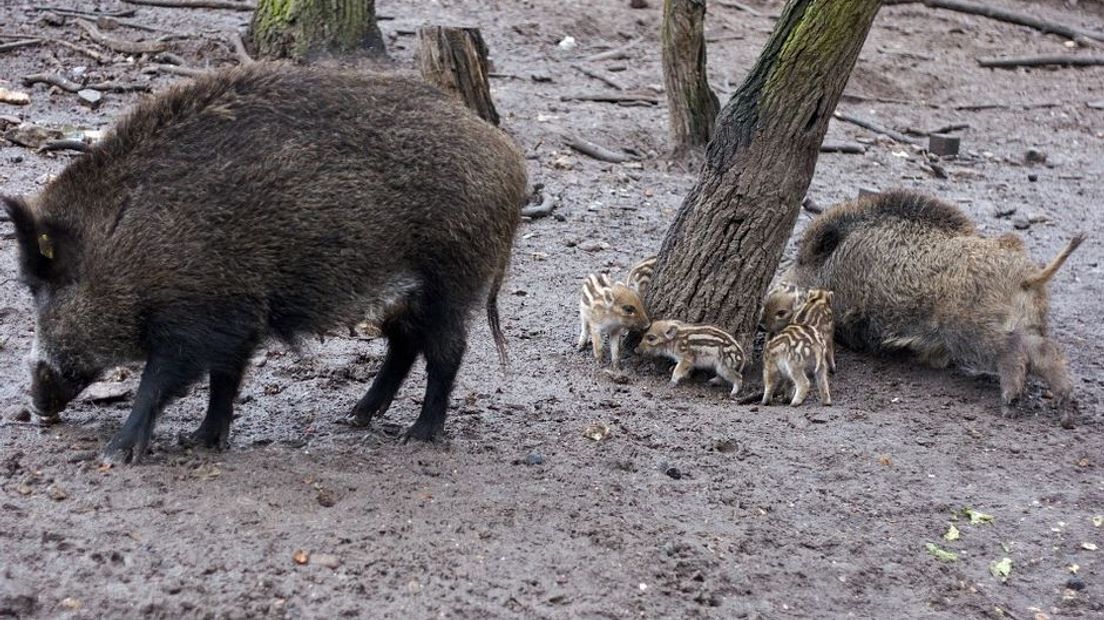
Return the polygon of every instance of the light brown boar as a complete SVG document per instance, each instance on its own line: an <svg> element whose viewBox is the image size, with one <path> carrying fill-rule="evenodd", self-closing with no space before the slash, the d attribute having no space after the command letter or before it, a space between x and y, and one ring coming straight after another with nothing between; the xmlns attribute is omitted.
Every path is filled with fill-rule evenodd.
<svg viewBox="0 0 1104 620"><path fill-rule="evenodd" d="M1066 403L1073 389L1063 352L1047 333L1047 282L1085 238L1078 234L1048 264L1040 266L1029 257L1020 238L1012 233L993 238L980 236L971 221L955 207L937 199L910 191L898 190L864 197L829 210L809 224L800 242L797 259L782 279L801 287L832 289L837 338L848 347L869 350L908 349L925 363L937 367L953 365L973 373L998 374L1003 408L1007 413L1021 395L1028 371L1044 379L1060 403ZM1072 425L1071 410L1063 409L1062 425Z"/></svg>
<svg viewBox="0 0 1104 620"><path fill-rule="evenodd" d="M642 300L635 290L620 282L612 282L606 274L590 274L584 281L580 295L579 310L580 330L576 348L583 350L589 341L592 345L593 355L597 361L602 362L604 350L604 341L608 338L612 367L620 369L622 338L630 332L642 330L648 326L649 322Z"/></svg>

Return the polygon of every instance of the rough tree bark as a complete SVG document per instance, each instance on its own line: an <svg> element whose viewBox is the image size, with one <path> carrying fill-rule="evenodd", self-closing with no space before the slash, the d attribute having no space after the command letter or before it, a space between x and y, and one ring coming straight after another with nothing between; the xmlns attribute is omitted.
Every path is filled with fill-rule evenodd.
<svg viewBox="0 0 1104 620"><path fill-rule="evenodd" d="M375 0L259 0L250 27L250 39L256 56L271 58L290 58L303 61L325 53L342 54L360 51L381 55L385 53L384 43L375 17Z"/></svg>
<svg viewBox="0 0 1104 620"><path fill-rule="evenodd" d="M719 109L719 101L709 86L706 71L706 44L704 36L705 0L665 0L662 30L662 64L667 96L670 132L674 157L682 157L705 146L709 141Z"/></svg>
<svg viewBox="0 0 1104 620"><path fill-rule="evenodd" d="M648 301L653 316L716 324L736 334L745 346L750 345L762 300L792 230L811 179L825 132L880 4L879 0L789 0L755 66L720 114L698 181L687 195L662 245Z"/></svg>
<svg viewBox="0 0 1104 620"><path fill-rule="evenodd" d="M490 97L486 46L478 28L443 27L433 26L419 29L416 63L423 78L456 97L473 110L482 118L495 125L499 125L499 116Z"/></svg>

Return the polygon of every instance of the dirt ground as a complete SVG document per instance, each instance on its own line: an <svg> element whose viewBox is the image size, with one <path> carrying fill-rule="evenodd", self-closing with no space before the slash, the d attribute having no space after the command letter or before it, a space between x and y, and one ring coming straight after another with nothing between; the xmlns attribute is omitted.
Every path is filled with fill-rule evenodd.
<svg viewBox="0 0 1104 620"><path fill-rule="evenodd" d="M24 363L34 329L29 297L16 280L11 224L0 224L0 526L0 617L424 617L1013 618L1104 617L1104 346L1100 339L1104 224L1104 111L1086 105L1104 99L1104 68L991 70L977 67L976 57L1018 54L1101 53L1067 48L1062 38L991 20L912 5L886 7L873 27L840 109L899 130L963 123L961 159L943 162L948 179L924 170L922 153L851 125L832 123L828 139L866 142L865 155L823 154L808 195L823 206L853 197L859 188L918 188L958 204L989 234L1019 231L1038 260L1049 258L1079 229L1091 236L1052 283L1051 328L1068 352L1081 412L1077 429L1064 430L1036 385L1019 418L1001 418L995 382L842 351L832 407L738 406L702 380L670 390L666 364L634 363L629 384L616 384L574 348L577 284L592 269L621 273L636 259L654 251L695 175L669 164L658 45L661 1L633 11L627 1L378 1L382 29L400 68L411 67L415 28L428 23L480 26L494 61L493 93L505 127L527 150L532 180L558 196L558 216L523 224L501 307L514 364L509 378L498 373L490 334L477 320L442 443L400 444L399 434L416 416L425 377L417 370L384 420L365 432L335 422L358 400L382 360L383 342L337 337L290 350L276 344L259 353L241 394L228 452L187 452L175 439L199 421L208 395L203 384L165 412L149 459L139 466L101 470L96 454L129 410L128 397L109 403L76 402L55 427L16 419L29 382ZM95 111L79 104L76 95L19 83L27 73L62 72L77 80L147 81L156 90L184 77L142 74L146 58L101 65L69 49L50 44L0 53L0 87L30 93L30 106L0 105L0 114L72 132L106 129L141 93L108 93ZM761 16L711 2L707 28L711 80L723 99L734 90L768 36L781 1L748 0ZM169 48L193 68L234 64L225 36L248 21L248 13L137 7L133 21L190 37L171 39ZM31 194L71 159L0 141L0 191ZM994 4L1085 28L1104 28L1104 6L1097 2L995 0ZM77 24L47 25L31 1L7 0L0 7L0 30L77 41ZM585 64L628 88L657 96L661 105L637 107L563 100L563 96L616 92L572 67ZM640 164L608 165L566 150L558 136L564 131L645 156ZM627 59L587 63L588 55L638 40ZM135 7L120 3L55 0L51 5L112 10ZM582 434L595 421L610 425L610 436L598 443ZM1012 564L1005 582L989 570L1006 557ZM135 38L161 35L120 27L112 36ZM944 562L926 549L930 542L958 557ZM1024 163L1028 148L1045 153L1046 163ZM133 389L137 367L113 387ZM992 516L972 524L963 507ZM960 538L943 538L953 523Z"/></svg>

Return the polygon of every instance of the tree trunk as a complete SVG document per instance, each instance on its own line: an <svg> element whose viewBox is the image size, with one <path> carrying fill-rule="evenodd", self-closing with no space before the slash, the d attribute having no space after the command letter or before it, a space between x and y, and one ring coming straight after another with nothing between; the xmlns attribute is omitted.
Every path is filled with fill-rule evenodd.
<svg viewBox="0 0 1104 620"><path fill-rule="evenodd" d="M375 15L375 0L259 0L250 27L250 36L255 55L268 58L292 58L298 60L307 60L323 54L345 54L357 51L366 51L372 54L385 54L385 48Z"/></svg>
<svg viewBox="0 0 1104 620"><path fill-rule="evenodd" d="M879 0L789 0L754 68L720 114L698 182L689 192L664 239L648 300L653 317L712 323L733 332L747 348L754 334L761 302L798 216L801 202L811 180L823 137L880 4Z"/></svg>
<svg viewBox="0 0 1104 620"><path fill-rule="evenodd" d="M418 29L418 45L415 56L419 71L426 80L456 97L485 120L497 126L499 122L499 117L490 95L488 74L487 49L479 30L474 28L445 27L433 26Z"/></svg>
<svg viewBox="0 0 1104 620"><path fill-rule="evenodd" d="M681 157L706 145L711 137L720 102L709 86L706 71L706 45L704 36L705 0L665 0L662 30L662 63L667 95L670 131L674 156Z"/></svg>

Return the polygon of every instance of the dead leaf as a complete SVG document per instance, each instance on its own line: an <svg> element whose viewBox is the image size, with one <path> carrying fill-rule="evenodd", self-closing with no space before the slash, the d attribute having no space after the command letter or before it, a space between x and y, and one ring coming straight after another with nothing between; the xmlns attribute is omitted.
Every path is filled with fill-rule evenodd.
<svg viewBox="0 0 1104 620"><path fill-rule="evenodd" d="M1007 581L1013 567L1013 563L1011 559L1006 557L1001 560L991 562L989 566L989 570L992 575L1003 582Z"/></svg>
<svg viewBox="0 0 1104 620"><path fill-rule="evenodd" d="M610 433L609 427L605 423L599 422L588 425L583 432L584 436L595 441L601 441L607 438Z"/></svg>
<svg viewBox="0 0 1104 620"><path fill-rule="evenodd" d="M306 551L301 549L297 550L293 553L293 560L296 564L300 565L304 565L308 563L310 559L310 554Z"/></svg>

